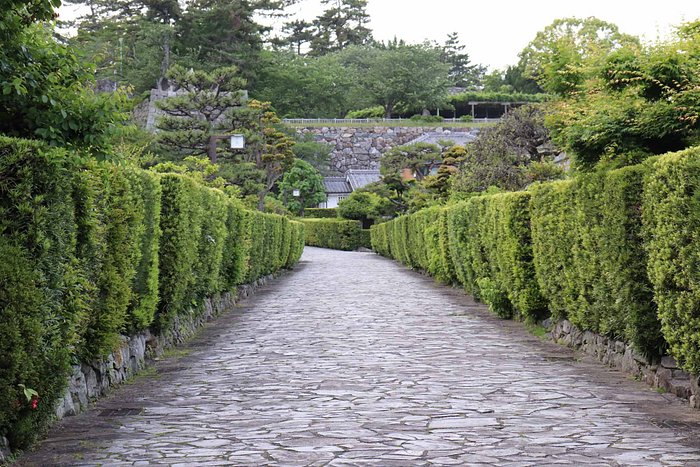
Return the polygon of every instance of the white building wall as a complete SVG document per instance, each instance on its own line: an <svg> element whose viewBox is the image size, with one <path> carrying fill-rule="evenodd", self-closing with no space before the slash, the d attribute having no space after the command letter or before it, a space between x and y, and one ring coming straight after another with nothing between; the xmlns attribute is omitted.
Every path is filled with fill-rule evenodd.
<svg viewBox="0 0 700 467"><path fill-rule="evenodd" d="M328 194L325 202L319 204L318 208L337 208L340 201L348 197L348 194L341 194L343 195L335 194Z"/></svg>

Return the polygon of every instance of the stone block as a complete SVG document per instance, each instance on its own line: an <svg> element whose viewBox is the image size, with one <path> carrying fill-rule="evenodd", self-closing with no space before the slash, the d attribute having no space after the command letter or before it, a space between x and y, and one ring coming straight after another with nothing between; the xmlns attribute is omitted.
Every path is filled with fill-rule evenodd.
<svg viewBox="0 0 700 467"><path fill-rule="evenodd" d="M9 445L9 441L4 436L0 436L0 464L2 464L7 461L8 461L11 454L10 448Z"/></svg>
<svg viewBox="0 0 700 467"><path fill-rule="evenodd" d="M670 356L663 356L661 360L661 366L664 368L673 369L677 369L679 368L674 358Z"/></svg>

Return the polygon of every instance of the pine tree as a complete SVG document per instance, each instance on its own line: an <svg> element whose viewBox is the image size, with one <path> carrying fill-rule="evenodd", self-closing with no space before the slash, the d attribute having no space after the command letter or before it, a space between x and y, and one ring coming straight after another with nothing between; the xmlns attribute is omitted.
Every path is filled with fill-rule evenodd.
<svg viewBox="0 0 700 467"><path fill-rule="evenodd" d="M159 144L179 157L208 155L213 163L217 162L217 136L230 132L234 128L225 120L225 114L233 108L241 105L242 94L241 90L245 85L245 81L240 78L235 67L222 68L209 72L187 70L180 66L175 65L168 71L167 78L183 92L179 95L157 102L158 107L166 114L157 121Z"/></svg>
<svg viewBox="0 0 700 467"><path fill-rule="evenodd" d="M370 20L367 11L367 0L322 0L323 4L330 5L313 23L316 29L315 37L311 42L311 53L317 56L344 49L352 45L365 45L372 42L372 32L366 25Z"/></svg>
<svg viewBox="0 0 700 467"><path fill-rule="evenodd" d="M461 44L458 33L454 33L448 34L448 38L442 49L442 57L444 62L450 66L449 76L454 86L469 88L474 89L479 87L486 70L484 66L476 64L471 64L469 55L463 52L466 47Z"/></svg>

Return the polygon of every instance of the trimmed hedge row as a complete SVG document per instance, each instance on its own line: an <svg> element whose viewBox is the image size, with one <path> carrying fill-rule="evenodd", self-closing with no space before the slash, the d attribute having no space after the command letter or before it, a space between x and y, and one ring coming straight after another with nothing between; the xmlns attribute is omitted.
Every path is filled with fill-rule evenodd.
<svg viewBox="0 0 700 467"><path fill-rule="evenodd" d="M356 250L363 245L363 235L361 223L359 221L338 219L315 219L298 219L304 224L305 228L306 237L305 241L306 245L341 250Z"/></svg>
<svg viewBox="0 0 700 467"><path fill-rule="evenodd" d="M176 174L157 174L139 169L85 161L59 148L50 148L40 143L0 137L0 340L0 434L8 437L13 448L26 447L51 419L55 402L63 395L71 361L99 358L111 353L123 335L150 328L165 333L178 315L191 314L202 300L297 262L303 249L304 225L280 216L249 211L223 193L197 184L192 179ZM23 391L23 386L39 392L38 408L33 410Z"/></svg>
<svg viewBox="0 0 700 467"><path fill-rule="evenodd" d="M304 218L337 218L338 216L337 212L337 208L306 208L304 211Z"/></svg>
<svg viewBox="0 0 700 467"><path fill-rule="evenodd" d="M700 374L700 264L700 148L651 159L642 164L607 172L581 175L572 180L538 184L524 192L480 196L445 208L432 208L371 227L372 245L375 251L412 267L423 269L440 280L462 284L466 291L483 300L500 317L536 320L551 316L555 319L567 319L580 328L629 342L648 357L657 358L670 346L670 353L690 372Z"/></svg>

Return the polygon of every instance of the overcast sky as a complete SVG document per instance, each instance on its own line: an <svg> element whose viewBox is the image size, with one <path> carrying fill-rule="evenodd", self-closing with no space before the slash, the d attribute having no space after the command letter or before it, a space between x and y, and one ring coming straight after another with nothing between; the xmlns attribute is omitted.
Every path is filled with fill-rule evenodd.
<svg viewBox="0 0 700 467"><path fill-rule="evenodd" d="M593 16L618 25L621 31L652 42L667 36L672 27L683 22L700 18L700 0L479 0L368 0L368 9L371 19L369 26L373 30L375 38L382 41L389 40L396 36L409 42L421 42L426 39L443 43L450 32L458 32L473 62L486 65L490 68L501 68L517 62L517 55L536 34L555 19L574 16L581 18ZM303 0L293 8L303 19L312 19L323 10L320 0ZM63 7L61 11L64 20L71 16L70 7Z"/></svg>
<svg viewBox="0 0 700 467"><path fill-rule="evenodd" d="M458 32L473 62L485 64L492 68L501 68L517 62L517 55L537 33L557 18L594 16L617 25L623 31L653 42L667 34L671 26L700 18L700 0L475 0L368 0L368 9L375 38L382 41L389 40L396 36L409 42L422 42L425 38L443 43L450 32ZM303 0L296 8L307 18L312 18L322 11L319 0Z"/></svg>

